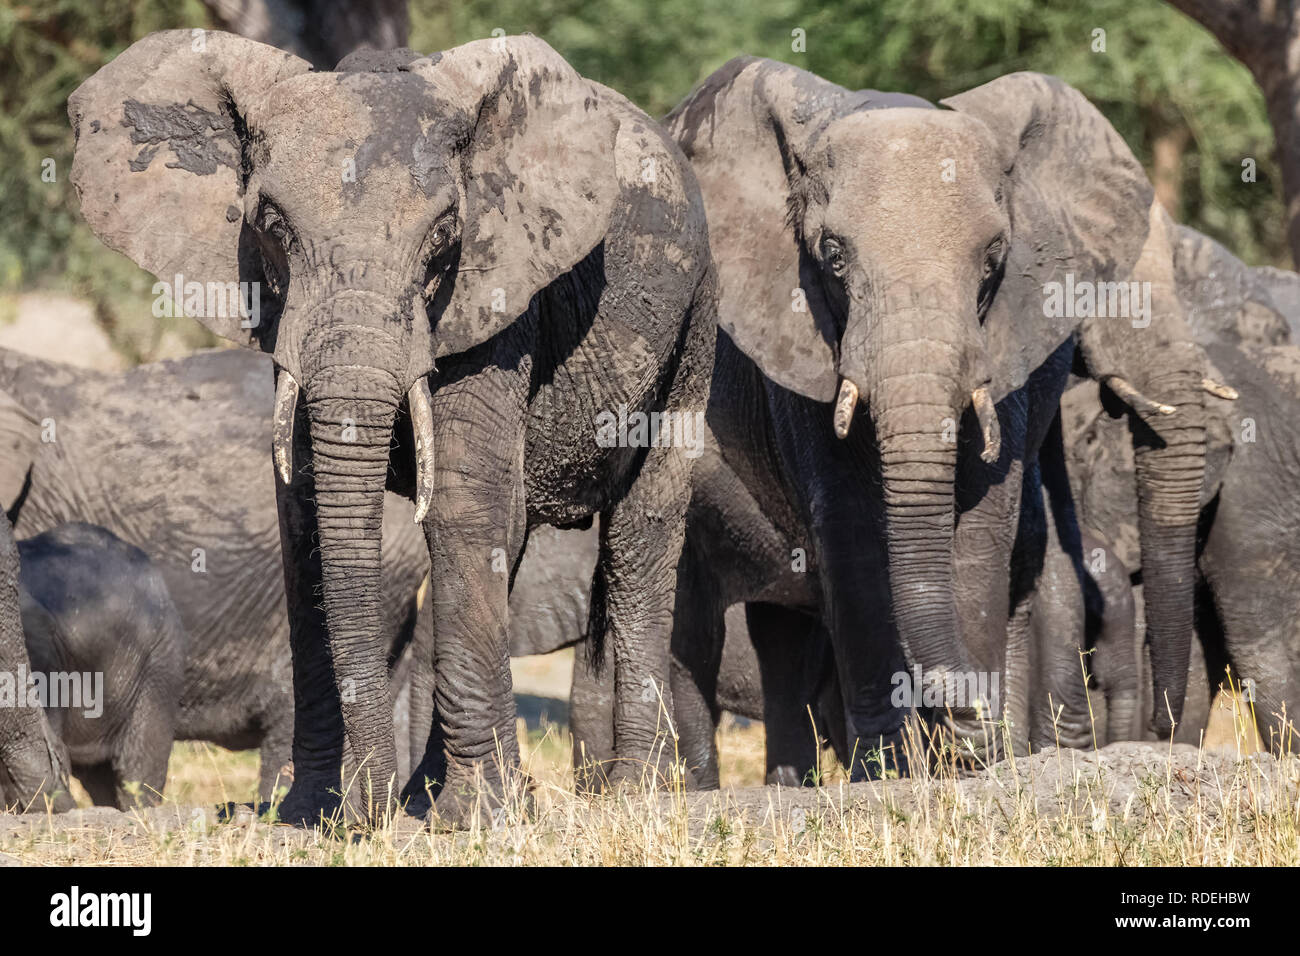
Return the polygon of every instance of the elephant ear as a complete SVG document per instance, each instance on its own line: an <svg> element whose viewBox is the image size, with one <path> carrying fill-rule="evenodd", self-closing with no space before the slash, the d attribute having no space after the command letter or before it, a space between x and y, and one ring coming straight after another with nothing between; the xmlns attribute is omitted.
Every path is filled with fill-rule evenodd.
<svg viewBox="0 0 1300 956"><path fill-rule="evenodd" d="M1003 278L985 321L996 401L1025 383L1028 377L1076 328L1080 321L1048 303L1048 283L1060 283L1064 295L1069 274L1077 281L1102 282L1126 280L1144 248L1154 194L1140 164L1106 118L1077 91L1056 78L1034 73L1014 73L940 102L945 106L983 121L1006 148L1008 164L1006 189L1012 236ZM1034 334L1027 334L1028 316L1034 316Z"/></svg>
<svg viewBox="0 0 1300 956"><path fill-rule="evenodd" d="M408 64L405 68L430 82L439 96L460 107L471 120L464 154L465 218L454 288L437 321L435 357L461 352L488 339L525 312L533 296L590 254L605 238L620 191L615 161L621 104L606 91L582 77L541 39L527 35L476 41Z"/></svg>
<svg viewBox="0 0 1300 956"><path fill-rule="evenodd" d="M242 135L245 106L280 80L310 70L308 62L267 45L221 32L175 30L155 33L139 40L88 79L69 97L68 112L76 136L72 176L87 224L106 245L124 254L169 285L178 274L188 283L260 281L261 267L251 235L245 235L243 208ZM241 316L197 316L212 332L243 345L252 345L253 329L241 327Z"/></svg>
<svg viewBox="0 0 1300 956"><path fill-rule="evenodd" d="M0 510L10 510L21 494L38 447L40 427L35 416L6 392L0 390Z"/></svg>
<svg viewBox="0 0 1300 956"><path fill-rule="evenodd" d="M741 57L723 66L666 118L665 122L694 167L704 199L719 286L719 325L771 380L816 401L832 401L837 387L837 344L815 281L801 282L801 246L795 227L791 197L804 175L800 160L830 121L858 109L889 105L881 94L849 91L805 71L776 61Z"/></svg>

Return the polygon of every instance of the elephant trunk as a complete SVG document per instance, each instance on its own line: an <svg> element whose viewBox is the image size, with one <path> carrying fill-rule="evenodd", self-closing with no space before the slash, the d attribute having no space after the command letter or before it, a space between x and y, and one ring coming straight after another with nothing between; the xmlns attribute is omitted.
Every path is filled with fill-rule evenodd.
<svg viewBox="0 0 1300 956"><path fill-rule="evenodd" d="M305 382L307 416L310 426L323 590L321 595L327 622L333 666L352 762L343 783L350 787L359 784L363 805L368 814L386 806L396 794L396 760L381 601L381 546L384 497L395 418L401 395L397 380L382 368L326 363Z"/></svg>
<svg viewBox="0 0 1300 956"><path fill-rule="evenodd" d="M967 654L959 636L954 588L954 487L957 452L955 437L943 424L959 421L961 409L954 407L954 397L962 391L939 374L927 373L902 373L883 380L872 393L873 415L880 440L881 462L891 594L895 621L907 663L922 670L926 683L952 688L958 675L969 670ZM954 721L970 718L966 701L956 701L945 693Z"/></svg>
<svg viewBox="0 0 1300 956"><path fill-rule="evenodd" d="M1134 443L1142 572L1147 611L1147 633L1153 670L1154 700L1151 728L1160 737L1167 738L1182 715L1193 631L1196 539L1205 466L1206 442L1203 394L1197 373L1183 370L1152 384L1152 390L1174 414L1142 411L1140 421L1130 420Z"/></svg>

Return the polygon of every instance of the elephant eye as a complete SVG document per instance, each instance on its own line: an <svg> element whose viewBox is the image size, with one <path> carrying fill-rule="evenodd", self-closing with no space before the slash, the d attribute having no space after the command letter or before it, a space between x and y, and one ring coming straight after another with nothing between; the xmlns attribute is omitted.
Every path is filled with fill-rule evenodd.
<svg viewBox="0 0 1300 956"><path fill-rule="evenodd" d="M979 290L977 298L977 312L982 324L999 285L1005 269L1007 244L1004 236L998 236L988 244L984 253Z"/></svg>
<svg viewBox="0 0 1300 956"><path fill-rule="evenodd" d="M288 282L288 264L287 251L292 239L288 226L282 215L274 207L264 202L259 211L257 219L259 227L257 231L258 245L262 262L263 274L273 293L278 296L283 296Z"/></svg>
<svg viewBox="0 0 1300 956"><path fill-rule="evenodd" d="M835 276L842 276L847 269L847 259L842 244L836 239L832 237L826 237L822 243L822 256L828 267Z"/></svg>
<svg viewBox="0 0 1300 956"><path fill-rule="evenodd" d="M431 236L433 250L435 254L443 251L452 244L456 236L456 218L453 214L442 217L434 226Z"/></svg>
<svg viewBox="0 0 1300 956"><path fill-rule="evenodd" d="M983 277L987 278L997 272L1001 267L1004 261L1006 245L1004 237L1000 236L991 241L985 250L983 266Z"/></svg>

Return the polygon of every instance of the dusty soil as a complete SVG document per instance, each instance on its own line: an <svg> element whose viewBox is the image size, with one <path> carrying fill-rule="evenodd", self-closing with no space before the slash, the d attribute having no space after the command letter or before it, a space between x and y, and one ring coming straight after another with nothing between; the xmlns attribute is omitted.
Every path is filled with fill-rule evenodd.
<svg viewBox="0 0 1300 956"><path fill-rule="evenodd" d="M1140 828L1193 817L1212 828L1247 805L1256 814L1295 805L1300 788L1300 760L1259 754L1243 757L1200 751L1192 746L1129 742L1094 751L1050 750L957 778L891 780L821 788L733 787L714 792L608 795L592 800L550 790L539 795L535 818L494 828L489 841L522 840L540 830L569 836L598 828L634 829L653 819L679 828L689 842L702 846L742 830L755 847L798 840L801 834L856 827L869 831L911 825L928 818L968 817L971 825L1010 835L1028 819L1060 820L1098 832L1117 827ZM83 859L127 862L138 854L151 858L158 847L209 840L257 847L257 857L288 861L321 851L321 843L341 845L369 841L424 846L423 852L452 855L484 840L483 834L431 832L421 821L402 817L381 833L339 831L331 835L260 821L250 809L174 806L125 812L93 807L61 815L0 816L0 864L66 862Z"/></svg>

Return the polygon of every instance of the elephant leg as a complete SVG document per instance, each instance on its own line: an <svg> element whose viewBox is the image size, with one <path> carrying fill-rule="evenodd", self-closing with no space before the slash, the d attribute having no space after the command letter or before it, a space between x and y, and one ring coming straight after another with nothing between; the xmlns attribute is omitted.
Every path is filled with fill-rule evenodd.
<svg viewBox="0 0 1300 956"><path fill-rule="evenodd" d="M607 659L600 668L592 661L593 643L589 637L575 645L570 702L570 728L572 740L572 756L576 787L579 793L596 793L603 788L614 759L614 665Z"/></svg>
<svg viewBox="0 0 1300 956"><path fill-rule="evenodd" d="M111 761L118 809L126 809L137 805L152 806L161 802L175 732L176 708L175 689L169 694L166 688L160 685L148 687L139 694L118 738L118 747Z"/></svg>
<svg viewBox="0 0 1300 956"><path fill-rule="evenodd" d="M908 762L903 750L903 724L913 705L912 699L897 700L898 676L909 674L895 630L889 625L891 598L883 542L862 508L845 507L833 518L813 528L818 541L818 561L823 592L823 613L828 624L843 704L851 779L855 781L881 777L887 772L907 773Z"/></svg>
<svg viewBox="0 0 1300 956"><path fill-rule="evenodd" d="M318 526L314 505L314 482L308 469L299 467L288 484L276 482L293 670L293 725L292 744L293 782L278 810L282 821L314 825L339 809L344 788L341 773L344 751L344 728L339 690L335 682L324 607L319 598L323 588ZM305 414L300 406L294 429L294 462L311 462L311 450ZM261 781L266 782L270 768L264 767Z"/></svg>
<svg viewBox="0 0 1300 956"><path fill-rule="evenodd" d="M518 782L519 753L508 641L508 606L510 575L525 544L526 524L523 467L529 361L497 363L438 387L432 405L436 461L448 463L434 472L432 503L424 527L431 558L429 599L434 626L433 649L434 708L446 756L445 776L434 803L437 815L443 823L464 824L476 813L502 807L511 783Z"/></svg>
<svg viewBox="0 0 1300 956"><path fill-rule="evenodd" d="M828 648L821 639L821 631L816 621L803 612L769 603L750 602L746 606L746 621L758 662L763 692L763 713L766 747L766 783L790 786L811 786L816 784L822 734L827 730L817 725L818 712L814 709L822 683L827 679L829 670Z"/></svg>
<svg viewBox="0 0 1300 956"><path fill-rule="evenodd" d="M130 802L119 804L118 782L111 762L105 762L93 765L75 767L75 776L90 797L94 806L130 807Z"/></svg>
<svg viewBox="0 0 1300 956"><path fill-rule="evenodd" d="M1141 661L1136 640L1135 604L1129 572L1106 542L1086 532L1083 537L1083 561L1087 574L1084 583L1086 617L1091 650L1089 669L1096 677L1105 698L1105 743L1141 739L1141 700L1140 687Z"/></svg>
<svg viewBox="0 0 1300 956"><path fill-rule="evenodd" d="M1098 728L1093 722L1093 709L1080 654L1086 642L1082 588L1072 558L1064 549L1054 521L1049 517L1045 524L1046 541L1033 604L1033 628L1037 649L1037 672L1039 676L1034 692L1035 716L1031 741L1041 747L1057 745L1074 748L1086 748L1096 745Z"/></svg>
<svg viewBox="0 0 1300 956"><path fill-rule="evenodd" d="M670 678L670 656L678 566L685 537L685 516L690 494L691 461L681 447L648 448L638 477L624 497L602 513L600 556L597 569L605 604L604 625L606 650L612 649L615 674L614 721L615 763L610 772L611 782L645 782L656 786L669 782L678 747Z"/></svg>
<svg viewBox="0 0 1300 956"><path fill-rule="evenodd" d="M1009 641L1017 641L1016 653L1024 654L1027 607L1020 607L1021 598L1031 591L1036 562L1041 560L1040 544L1026 551L1020 540L1022 489L1026 479L1024 467L1023 406L1015 395L1002 404L1002 451L1008 462L985 466L968 454L959 458L957 498L959 517L953 538L954 590L959 628L974 674L963 675L969 688L972 682L979 696L986 688L990 712L970 723L953 717L950 727L986 760L997 760L1006 742L1006 718L1016 719L1008 707L1025 681L1014 671L1008 672ZM1010 741L1014 749L1017 734L1027 735L1027 727L1019 731L1011 727ZM1013 617L1013 609L1021 610L1019 619Z"/></svg>
<svg viewBox="0 0 1300 956"><path fill-rule="evenodd" d="M720 784L715 727L721 714L717 699L717 682L725 636L725 609L718 600L718 587L707 578L707 566L689 545L684 550L678 568L678 585L672 637L671 689L679 741L678 747L693 785L703 789L716 789Z"/></svg>
<svg viewBox="0 0 1300 956"><path fill-rule="evenodd" d="M269 723L259 749L259 774L258 803L268 803L276 799L278 792L285 793L293 781L292 749L293 745L293 718L291 709Z"/></svg>
<svg viewBox="0 0 1300 956"><path fill-rule="evenodd" d="M1039 647L1034 622L1034 593L1026 590L1014 598L1007 626L1007 637L1004 685L1002 689L1002 713L1007 724L1013 753L1019 756L1028 753L1029 740L1033 739L1036 714L1030 700L1032 689L1038 685L1035 676L1039 669Z"/></svg>
<svg viewBox="0 0 1300 956"><path fill-rule="evenodd" d="M409 686L409 715L406 741L399 741L409 752L410 777L402 793L409 813L422 816L429 809L431 797L445 780L446 764L440 724L435 715L433 657L434 626L428 579L421 590L412 641Z"/></svg>

